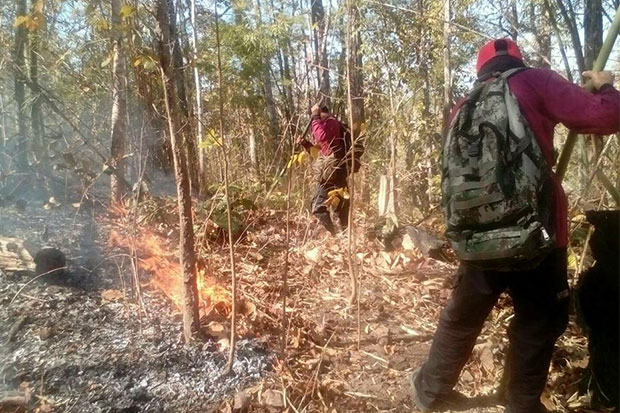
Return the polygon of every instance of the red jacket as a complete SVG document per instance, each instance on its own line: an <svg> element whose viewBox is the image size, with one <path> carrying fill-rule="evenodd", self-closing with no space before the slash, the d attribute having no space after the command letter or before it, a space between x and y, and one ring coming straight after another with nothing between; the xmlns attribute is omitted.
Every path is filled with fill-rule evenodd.
<svg viewBox="0 0 620 413"><path fill-rule="evenodd" d="M597 93L589 93L579 86L568 81L555 72L545 69L529 69L516 73L508 79L509 86L519 103L521 112L528 122L549 165L554 165L554 150L553 139L555 126L560 123L579 133L605 135L616 133L620 130L620 93L610 85L605 85ZM567 199L560 182L554 175L553 201L554 205L553 216L553 227L556 238L556 245L561 248L566 247L568 242L568 206ZM459 102L452 112L453 117L463 102Z"/></svg>
<svg viewBox="0 0 620 413"><path fill-rule="evenodd" d="M312 133L314 137L315 143L321 146L321 153L326 156L334 153L338 154L344 150L344 144L340 122L332 116L330 116L323 121L320 117L314 117L312 121Z"/></svg>

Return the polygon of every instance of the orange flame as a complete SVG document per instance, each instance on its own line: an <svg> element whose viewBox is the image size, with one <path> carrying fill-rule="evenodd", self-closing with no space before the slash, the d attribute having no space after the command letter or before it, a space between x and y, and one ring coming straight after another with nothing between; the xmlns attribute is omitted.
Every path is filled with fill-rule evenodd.
<svg viewBox="0 0 620 413"><path fill-rule="evenodd" d="M108 240L108 247L120 246L129 248L136 251L140 268L153 276L152 283L166 294L178 308L182 308L183 286L182 269L178 257L166 249L166 241L160 236L147 230L139 230L135 238L125 238L113 229L110 233ZM197 284L200 310L203 314L208 313L215 308L229 312L231 305L231 295L226 289L210 280L204 270L199 270L197 276Z"/></svg>

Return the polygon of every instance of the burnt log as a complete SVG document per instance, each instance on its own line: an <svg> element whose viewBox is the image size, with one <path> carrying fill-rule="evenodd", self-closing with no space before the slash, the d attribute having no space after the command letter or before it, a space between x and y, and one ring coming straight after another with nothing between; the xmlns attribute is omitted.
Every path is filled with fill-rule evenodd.
<svg viewBox="0 0 620 413"><path fill-rule="evenodd" d="M619 236L620 228L620 211L586 211L587 221L595 227L588 246L596 263L580 275L576 289L576 304L579 324L583 327L589 340L588 347L590 355L588 370L590 374L584 380L592 394L592 407L611 407L618 411L619 407L619 390L620 384L618 367L620 363L618 351L620 346L619 333L620 316L618 311L620 300L620 275L618 255L620 248Z"/></svg>
<svg viewBox="0 0 620 413"><path fill-rule="evenodd" d="M37 275L49 275L49 277L59 277L65 274L66 264L66 256L59 250L52 247L44 247L36 253L34 258L35 266L35 271Z"/></svg>

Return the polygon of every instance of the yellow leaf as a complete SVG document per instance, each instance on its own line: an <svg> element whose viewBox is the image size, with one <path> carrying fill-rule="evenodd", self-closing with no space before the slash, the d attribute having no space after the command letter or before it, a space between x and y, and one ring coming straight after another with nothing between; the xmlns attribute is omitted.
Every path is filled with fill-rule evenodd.
<svg viewBox="0 0 620 413"><path fill-rule="evenodd" d="M363 122L360 126L360 134L365 134L368 128L368 126L366 122Z"/></svg>
<svg viewBox="0 0 620 413"><path fill-rule="evenodd" d="M126 19L130 17L135 13L136 9L132 6L128 4L124 4L121 8L119 13L122 19Z"/></svg>
<svg viewBox="0 0 620 413"><path fill-rule="evenodd" d="M31 20L31 17L28 15L19 15L21 16L17 16L14 23L14 27L18 27L22 25L27 25L29 20Z"/></svg>
<svg viewBox="0 0 620 413"><path fill-rule="evenodd" d="M568 257L568 267L576 271L577 269L578 262L577 258L573 252L569 250Z"/></svg>
<svg viewBox="0 0 620 413"><path fill-rule="evenodd" d="M134 68L135 67L139 66L142 62L142 58L141 57L137 57L133 64Z"/></svg>
<svg viewBox="0 0 620 413"><path fill-rule="evenodd" d="M109 65L112 59L112 56L108 56L101 64L101 68L103 68Z"/></svg>
<svg viewBox="0 0 620 413"><path fill-rule="evenodd" d="M43 12L43 5L44 5L42 0L37 0L33 7L33 12L38 14Z"/></svg>
<svg viewBox="0 0 620 413"><path fill-rule="evenodd" d="M222 143L214 129L210 129L205 132L205 138L202 143L199 144L199 147L203 149L207 149L212 147L215 146L222 146Z"/></svg>
<svg viewBox="0 0 620 413"><path fill-rule="evenodd" d="M105 31L109 29L109 25L106 19L102 18L98 18L94 23L94 25L98 32L99 31Z"/></svg>

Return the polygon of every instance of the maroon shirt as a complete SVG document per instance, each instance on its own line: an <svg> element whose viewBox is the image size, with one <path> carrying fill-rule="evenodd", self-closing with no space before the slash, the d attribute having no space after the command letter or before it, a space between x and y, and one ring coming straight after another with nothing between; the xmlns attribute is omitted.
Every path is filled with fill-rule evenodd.
<svg viewBox="0 0 620 413"><path fill-rule="evenodd" d="M312 133L314 137L315 143L321 146L321 153L326 156L339 151L344 148L340 122L332 116L330 116L323 121L319 118L312 119Z"/></svg>
<svg viewBox="0 0 620 413"><path fill-rule="evenodd" d="M554 165L554 150L553 139L555 126L560 123L579 133L605 135L616 133L620 130L620 93L610 85L605 85L597 93L589 93L579 86L568 81L555 72L545 69L529 69L516 73L508 79L509 87L517 99L522 113L528 122L549 165ZM556 238L556 246L562 248L568 245L568 205L566 196L559 180L553 174L553 228ZM463 102L459 102L451 114L455 115Z"/></svg>

